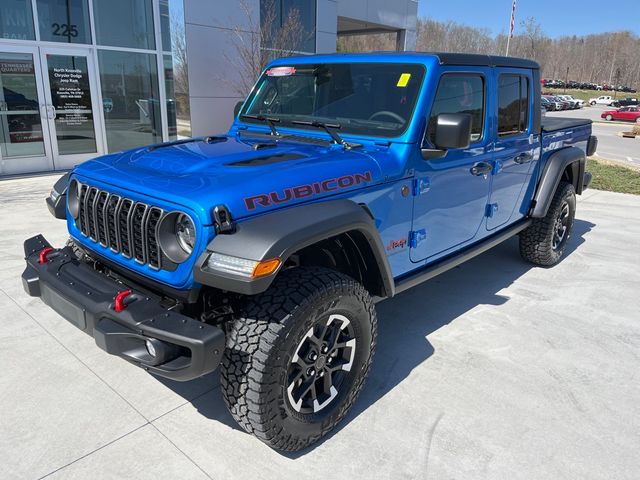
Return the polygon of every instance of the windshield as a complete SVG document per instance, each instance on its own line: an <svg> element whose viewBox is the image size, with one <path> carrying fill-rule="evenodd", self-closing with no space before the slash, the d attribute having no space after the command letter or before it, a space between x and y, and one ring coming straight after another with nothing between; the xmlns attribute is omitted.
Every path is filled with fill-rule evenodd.
<svg viewBox="0 0 640 480"><path fill-rule="evenodd" d="M293 126L297 128L311 128L293 124L292 121L311 121L340 125L340 134L392 137L401 135L409 126L425 73L424 66L416 64L374 63L336 63L282 66L272 67L265 72L247 101L241 115L260 115L279 119L278 127ZM251 123L262 123L257 119L243 117L243 121Z"/></svg>

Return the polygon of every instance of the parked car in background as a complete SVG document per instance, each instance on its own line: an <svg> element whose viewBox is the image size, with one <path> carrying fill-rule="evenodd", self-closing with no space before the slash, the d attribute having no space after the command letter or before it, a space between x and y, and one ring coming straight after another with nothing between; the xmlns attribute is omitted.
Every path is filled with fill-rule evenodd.
<svg viewBox="0 0 640 480"><path fill-rule="evenodd" d="M560 110L568 110L572 108L572 104L568 101L565 100L559 96L556 95L552 97L556 100L554 101L558 102L561 106Z"/></svg>
<svg viewBox="0 0 640 480"><path fill-rule="evenodd" d="M584 104L584 101L577 99L574 98L570 95L558 95L559 98L564 101L569 102L571 110L572 109L577 109L581 108Z"/></svg>
<svg viewBox="0 0 640 480"><path fill-rule="evenodd" d="M621 107L630 106L636 106L640 104L640 100L636 98L626 97L628 98L614 100L611 105L617 108Z"/></svg>
<svg viewBox="0 0 640 480"><path fill-rule="evenodd" d="M542 98L548 101L551 107L553 107L549 109L555 111L563 110L563 103L553 95L545 95L540 98Z"/></svg>
<svg viewBox="0 0 640 480"><path fill-rule="evenodd" d="M596 98L592 98L589 100L589 104L593 106L597 104L600 105L605 105L610 106L614 100L611 96L605 95L607 96L600 96Z"/></svg>
<svg viewBox="0 0 640 480"><path fill-rule="evenodd" d="M623 107L617 110L609 110L602 113L600 116L608 121L616 120L621 121L631 121L640 124L640 107L634 106L628 107Z"/></svg>
<svg viewBox="0 0 640 480"><path fill-rule="evenodd" d="M555 111L556 109L556 103L552 101L546 97L542 96L544 97L541 97L541 105L545 110L546 111Z"/></svg>

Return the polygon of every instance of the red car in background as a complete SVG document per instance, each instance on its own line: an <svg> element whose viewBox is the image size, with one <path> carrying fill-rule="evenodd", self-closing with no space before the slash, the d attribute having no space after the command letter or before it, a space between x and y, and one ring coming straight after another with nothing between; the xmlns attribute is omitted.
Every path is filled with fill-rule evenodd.
<svg viewBox="0 0 640 480"><path fill-rule="evenodd" d="M635 122L640 124L640 107L632 106L630 107L623 107L617 110L609 110L602 113L600 117L609 121L616 120L626 121L630 121Z"/></svg>

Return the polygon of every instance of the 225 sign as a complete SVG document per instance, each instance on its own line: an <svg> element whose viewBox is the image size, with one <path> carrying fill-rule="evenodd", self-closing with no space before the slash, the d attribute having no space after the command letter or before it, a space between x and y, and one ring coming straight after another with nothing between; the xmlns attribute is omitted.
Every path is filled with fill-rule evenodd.
<svg viewBox="0 0 640 480"><path fill-rule="evenodd" d="M65 23L61 24L57 23L53 23L52 26L54 36L77 37L78 35L78 30L77 25L73 24L67 24Z"/></svg>

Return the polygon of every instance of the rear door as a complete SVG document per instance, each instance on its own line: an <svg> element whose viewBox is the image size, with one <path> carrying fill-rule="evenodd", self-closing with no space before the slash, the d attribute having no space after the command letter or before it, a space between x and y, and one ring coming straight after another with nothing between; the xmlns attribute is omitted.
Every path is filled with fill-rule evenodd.
<svg viewBox="0 0 640 480"><path fill-rule="evenodd" d="M491 179L492 144L487 112L490 108L487 94L491 79L491 69L474 67L474 72L454 69L441 75L431 111L423 113L428 117L427 131L423 142L425 148L434 148L433 135L437 115L443 113L469 113L472 117L471 145L465 149L449 149L444 157L418 161L415 169L414 200L414 213L410 255L411 261L416 262L435 256L474 239L482 227Z"/></svg>
<svg viewBox="0 0 640 480"><path fill-rule="evenodd" d="M539 157L540 135L533 133L534 104L533 99L533 80L531 71L518 69L496 68L496 100L497 135L494 150L494 167L489 204L487 208L487 229L492 230L524 216L527 213L521 210L524 194L531 177L533 166Z"/></svg>

